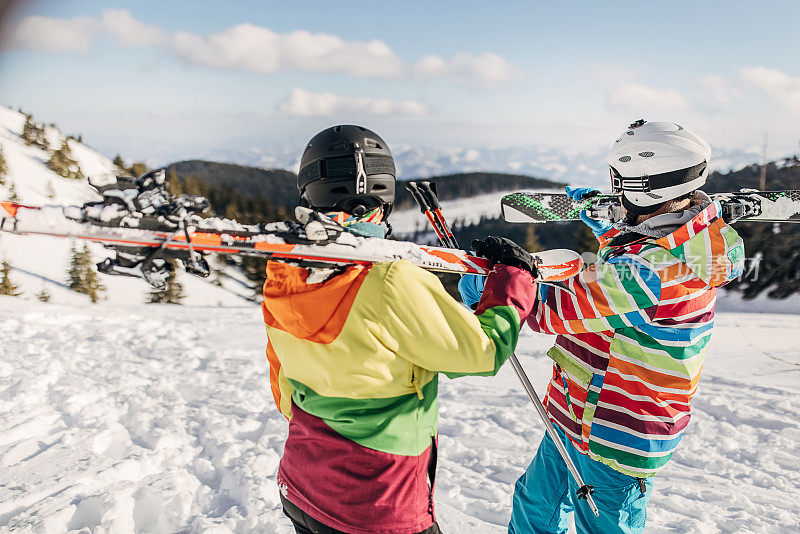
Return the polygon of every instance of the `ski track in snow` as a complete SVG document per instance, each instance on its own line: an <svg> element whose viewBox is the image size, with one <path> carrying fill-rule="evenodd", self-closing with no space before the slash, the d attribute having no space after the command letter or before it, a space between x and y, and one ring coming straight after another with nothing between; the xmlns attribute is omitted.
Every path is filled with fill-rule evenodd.
<svg viewBox="0 0 800 534"><path fill-rule="evenodd" d="M222 309L169 306L61 306L0 297L0 512L0 532L146 533L151 532L293 532L281 512L275 477L287 424L274 408L269 392L260 309L255 306ZM649 512L648 533L797 532L800 528L800 505L795 497L800 487L800 368L768 357L767 353L800 364L800 351L793 340L800 321L796 315L720 314L699 392L694 401L694 418L670 466L658 477ZM508 520L514 482L529 462L545 430L510 368L504 367L496 378L441 379L440 463L437 478L437 512L444 532L502 533ZM541 394L551 369L544 353L551 339L528 332L521 339L519 356Z"/></svg>

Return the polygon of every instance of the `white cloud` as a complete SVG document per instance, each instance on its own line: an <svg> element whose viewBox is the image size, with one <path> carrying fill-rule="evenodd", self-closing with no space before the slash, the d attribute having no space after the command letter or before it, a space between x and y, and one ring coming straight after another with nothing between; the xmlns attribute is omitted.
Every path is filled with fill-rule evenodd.
<svg viewBox="0 0 800 534"><path fill-rule="evenodd" d="M98 19L87 17L77 17L69 19L57 19L39 16L30 16L22 19L12 30L8 43L12 48L27 49L54 53L69 52L83 54L89 53L98 30Z"/></svg>
<svg viewBox="0 0 800 534"><path fill-rule="evenodd" d="M657 90L638 84L627 84L610 91L606 95L606 104L609 109L616 112L629 112L646 113L654 110L663 111L671 111L685 109L688 105L687 101L678 91L671 89Z"/></svg>
<svg viewBox="0 0 800 534"><path fill-rule="evenodd" d="M743 95L741 88L741 84L737 81L723 76L713 75L709 75L699 80L699 84L706 95L710 96L713 101L718 104L727 105L731 104Z"/></svg>
<svg viewBox="0 0 800 534"><path fill-rule="evenodd" d="M772 99L795 111L800 111L800 77L792 77L780 71L761 67L753 67L740 70L740 75L743 80L752 86L762 91Z"/></svg>
<svg viewBox="0 0 800 534"><path fill-rule="evenodd" d="M281 113L292 116L323 116L327 117L340 115L355 116L419 116L427 114L428 110L426 106L416 101L391 101L387 99L379 99L347 97L330 93L312 93L296 87L276 108Z"/></svg>
<svg viewBox="0 0 800 534"><path fill-rule="evenodd" d="M99 36L104 34L124 47L155 48L170 52L188 64L217 69L246 71L267 74L292 71L330 73L387 79L442 78L456 84L477 85L493 88L519 77L522 71L497 54L487 53L478 55L461 53L447 59L434 55L428 55L412 66L398 56L385 42L375 39L368 41L347 41L333 34L298 31L283 34L252 24L241 24L211 35L200 35L185 31L169 33L157 26L146 24L136 19L127 10L107 9L97 18L82 17L71 19L61 19L33 16L22 19L15 30L11 42L14 47L51 52L88 53Z"/></svg>
<svg viewBox="0 0 800 534"><path fill-rule="evenodd" d="M146 24L134 18L128 11L120 9L105 9L101 15L101 29L124 46L137 47L165 46L168 41L168 36L162 29L156 26Z"/></svg>
<svg viewBox="0 0 800 534"><path fill-rule="evenodd" d="M177 32L173 39L173 49L178 56L190 63L215 68L267 73L293 70L391 78L401 77L405 65L384 42L376 40L367 42L347 41L333 35L320 33L314 34L304 31L297 31L286 34L279 34L269 29L248 24L242 24L213 35L201 36L187 32Z"/></svg>
<svg viewBox="0 0 800 534"><path fill-rule="evenodd" d="M476 84L490 88L494 88L520 77L522 71L498 55L491 53L486 53L479 55L464 53L459 53L448 59L435 55L429 55L422 58L414 67L414 74L421 78L443 78L453 83L464 85Z"/></svg>

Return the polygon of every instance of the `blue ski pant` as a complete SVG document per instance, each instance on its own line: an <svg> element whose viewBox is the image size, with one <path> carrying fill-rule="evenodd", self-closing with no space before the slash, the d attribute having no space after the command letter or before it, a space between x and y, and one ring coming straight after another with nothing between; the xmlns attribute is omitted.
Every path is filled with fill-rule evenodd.
<svg viewBox="0 0 800 534"><path fill-rule="evenodd" d="M646 509L653 487L652 478L640 479L623 474L578 452L560 429L556 429L570 456L585 482L594 486L593 497L601 515L596 519L585 499L578 500L576 494L577 486L549 435L545 435L533 460L523 475L517 480L513 500L512 515L508 530L509 534L563 534L567 532L569 514L573 512L577 533L628 534L643 533L646 520Z"/></svg>

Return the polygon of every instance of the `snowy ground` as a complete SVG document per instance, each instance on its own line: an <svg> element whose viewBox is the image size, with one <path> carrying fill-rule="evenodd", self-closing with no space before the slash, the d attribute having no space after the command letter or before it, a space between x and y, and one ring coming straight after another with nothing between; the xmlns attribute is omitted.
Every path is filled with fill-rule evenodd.
<svg viewBox="0 0 800 534"><path fill-rule="evenodd" d="M187 294L185 306L143 305L148 289L141 280L103 276L104 301L96 305L65 287L70 242L63 239L0 235L0 258L13 264L12 279L23 291L21 298L0 297L0 532L91 533L292 533L281 512L274 478L287 425L274 408L268 388L264 333L260 309L245 299L253 293L236 269L227 269L221 287L189 275L179 277ZM720 299L720 314L691 424L670 466L657 479L647 532L662 533L800 532L800 421L800 354L795 335L800 326L800 300L745 302L733 294ZM526 467L544 431L510 368L503 368L497 377L441 380L441 459L437 479L437 508L445 533L503 533L509 517L513 482ZM0 140L10 172L0 198L6 198L12 183L24 203L80 203L94 196L86 182L61 179L44 166L49 154L18 139L25 118L0 105ZM541 393L550 371L545 352L552 340L529 332L520 340L519 355ZM499 192L444 205L450 219L474 220L498 212ZM111 161L86 146L71 140L72 151L86 175L114 171ZM417 209L395 214L397 230L412 231L421 217ZM48 305L34 299L43 288L53 295ZM58 147L60 132L48 127L51 144ZM92 245L96 261L105 256L102 247ZM743 313L775 311L784 315Z"/></svg>
<svg viewBox="0 0 800 534"><path fill-rule="evenodd" d="M287 424L272 406L268 390L260 309L253 305L225 309L175 306L55 305L0 296L0 504L0 531L26 532L141 533L152 532L292 532L280 511L275 473ZM800 350L796 342L800 315L720 313L695 407L695 416L671 465L657 478L647 532L662 533L800 532L800 421ZM501 533L508 519L513 482L524 469L544 432L509 367L496 377L441 380L441 459L437 482L437 509L444 532ZM520 358L541 392L548 373L548 337L527 333L520 343Z"/></svg>

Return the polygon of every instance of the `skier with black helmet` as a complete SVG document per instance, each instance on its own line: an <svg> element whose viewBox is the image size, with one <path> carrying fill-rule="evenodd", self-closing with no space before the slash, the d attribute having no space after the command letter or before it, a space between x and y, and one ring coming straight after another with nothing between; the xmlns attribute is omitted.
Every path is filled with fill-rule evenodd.
<svg viewBox="0 0 800 534"><path fill-rule="evenodd" d="M340 269L307 268L268 261L262 308L267 329L271 388L277 407L289 420L289 430L277 478L284 510L298 533L368 533L403 534L439 532L434 515L433 499L438 417L437 389L439 372L450 376L495 374L515 348L522 319L530 314L535 297L531 255L512 243L495 237L485 241L482 253L496 263L486 282L486 297L473 315L446 293L436 276L402 260ZM394 199L395 169L391 153L383 138L360 126L334 126L312 137L303 154L297 183L303 205L319 211L358 235L383 236Z"/></svg>
<svg viewBox="0 0 800 534"><path fill-rule="evenodd" d="M712 328L717 288L741 274L744 256L742 240L721 217L721 206L697 189L706 182L711 149L701 137L674 123L636 121L615 142L608 155L613 190L620 195L627 214L623 222L615 225L580 214L600 241L599 261L565 283L570 291L540 284L534 312L526 320L534 331L556 335L555 344L547 353L554 363L545 401L549 416L584 480L594 486L593 497L601 513L596 519L585 502L576 497L576 487L549 436L545 435L531 464L516 483L509 534L566 533L569 513L573 512L578 533L642 533L654 476L665 466L675 450L691 417L690 401L695 392ZM465 276L460 286L466 302L479 294L475 278ZM574 200L600 191L596 188L566 188Z"/></svg>

